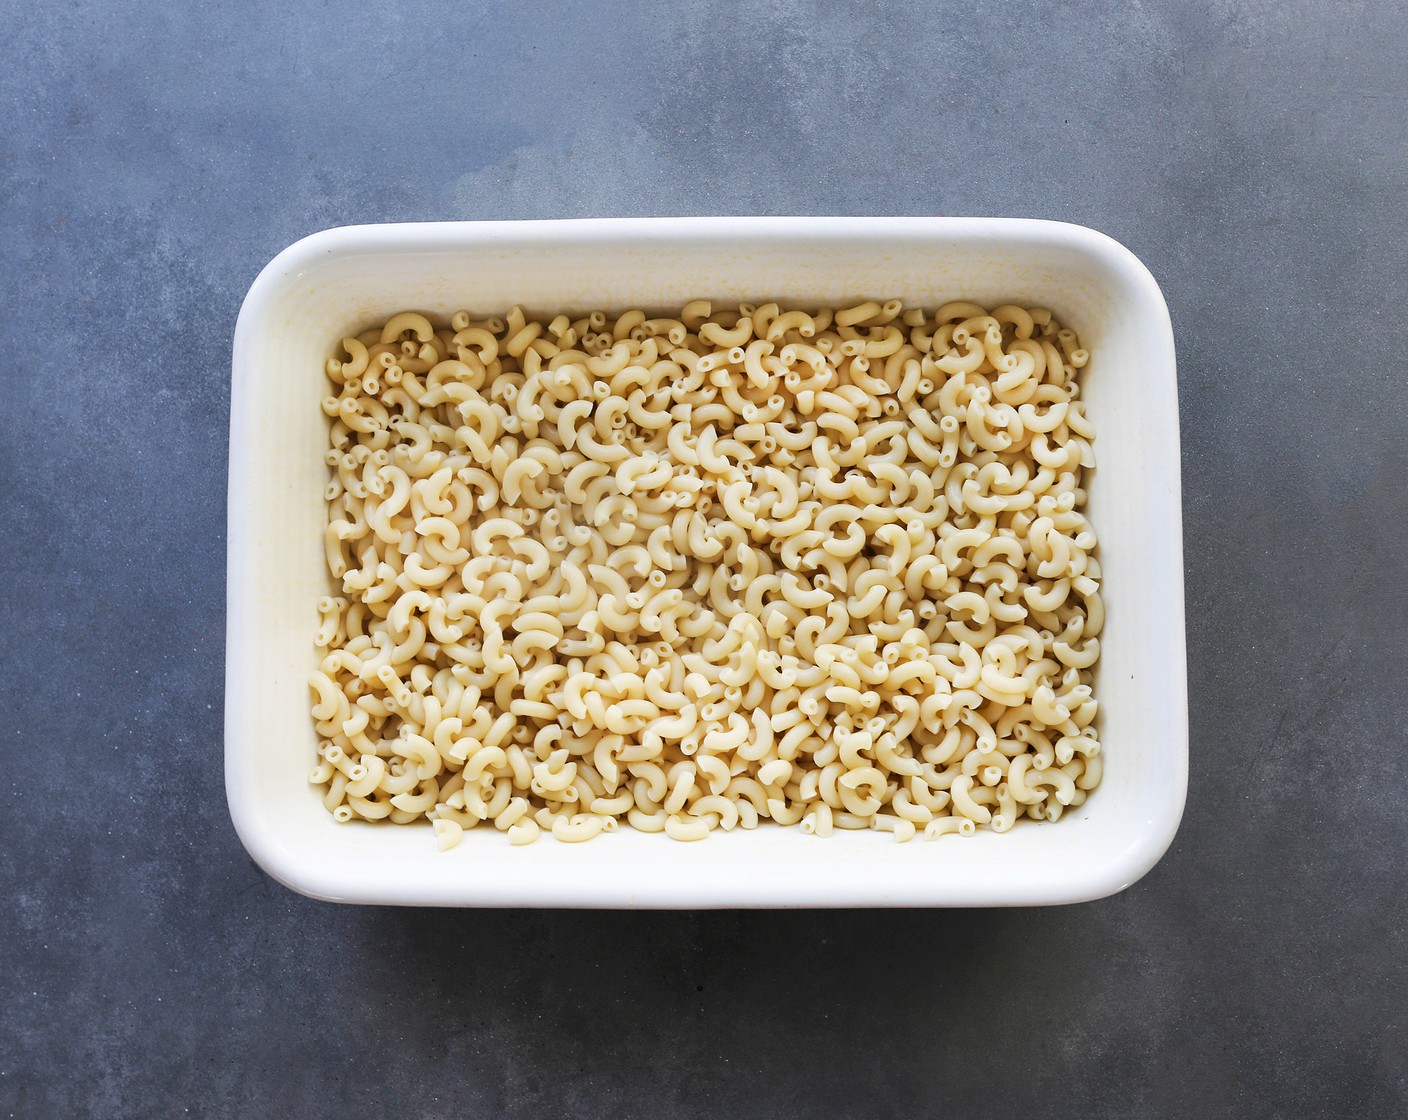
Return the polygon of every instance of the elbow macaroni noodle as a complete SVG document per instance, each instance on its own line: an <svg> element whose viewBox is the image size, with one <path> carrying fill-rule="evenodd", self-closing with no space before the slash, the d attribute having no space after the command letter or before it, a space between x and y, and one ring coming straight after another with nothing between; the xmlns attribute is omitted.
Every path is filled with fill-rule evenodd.
<svg viewBox="0 0 1408 1120"><path fill-rule="evenodd" d="M897 841L1010 829L1020 817L1054 822L1098 785L1102 766L1092 685L1104 616L1082 476L1095 462L1078 377L1089 355L1046 309L949 303L930 314L889 300L809 313L768 303L717 309L696 299L676 315L529 319L521 309L480 321L461 311L443 326L411 311L341 343L345 358L330 360L327 563L339 590L318 602L320 663L309 679L321 758L310 776L336 820L430 821L442 850L485 821L519 845L547 832L562 843L589 840L622 824L686 841L771 820L820 836L858 827L890 832Z"/></svg>

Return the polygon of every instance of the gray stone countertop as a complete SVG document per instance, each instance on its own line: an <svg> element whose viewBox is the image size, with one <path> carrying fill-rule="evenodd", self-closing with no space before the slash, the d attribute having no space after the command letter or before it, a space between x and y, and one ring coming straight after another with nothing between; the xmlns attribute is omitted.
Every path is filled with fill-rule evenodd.
<svg viewBox="0 0 1408 1120"><path fill-rule="evenodd" d="M1399 1116L1408 1114L1408 655L1408 392L1408 65L1408 9L1393 3L1266 2L905 5L878 3L355 4L0 3L0 698L0 1117L234 1116L911 1117ZM226 815L222 771L225 480L231 333L243 293L266 260L303 234L342 223L467 218L716 213L977 214L1051 217L1095 226L1131 246L1161 282L1173 314L1180 364L1192 764L1187 814L1172 849L1144 881L1108 901L1044 910L654 913L443 912L341 907L300 898L266 878L246 857Z"/></svg>

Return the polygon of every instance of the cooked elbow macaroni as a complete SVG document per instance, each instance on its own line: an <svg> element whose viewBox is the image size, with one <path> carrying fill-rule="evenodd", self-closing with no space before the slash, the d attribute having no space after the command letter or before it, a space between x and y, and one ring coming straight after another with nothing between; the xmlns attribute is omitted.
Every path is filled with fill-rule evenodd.
<svg viewBox="0 0 1408 1120"><path fill-rule="evenodd" d="M1095 462L1077 376L1089 355L1047 310L950 302L931 314L876 300L814 314L769 303L718 309L696 299L674 315L531 319L519 308L482 321L460 311L446 325L409 311L342 343L343 358L330 359L327 561L338 590L318 602L320 663L309 679L321 758L310 776L336 820L430 821L442 849L485 821L519 845L546 831L561 842L585 841L624 824L686 842L771 820L820 836L867 826L905 839L1010 829L1019 817L1053 821L1097 786L1102 766L1092 685L1104 616L1082 476Z"/></svg>

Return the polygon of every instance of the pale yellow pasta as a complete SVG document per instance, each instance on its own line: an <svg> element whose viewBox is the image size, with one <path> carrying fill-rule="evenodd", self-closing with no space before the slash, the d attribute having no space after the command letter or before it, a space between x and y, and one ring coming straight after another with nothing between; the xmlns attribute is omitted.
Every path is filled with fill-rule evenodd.
<svg viewBox="0 0 1408 1120"><path fill-rule="evenodd" d="M453 820L444 818L437 818L431 821L439 849L444 851L454 847L460 843L463 837L463 829L461 825Z"/></svg>
<svg viewBox="0 0 1408 1120"><path fill-rule="evenodd" d="M318 603L310 708L322 748L310 778L336 821L430 822L442 850L485 821L517 846L546 833L572 844L627 826L686 842L768 821L824 838L839 830L889 831L896 841L1009 830L1022 819L1048 822L1083 804L1104 771L1093 682L1105 619L1095 534L1083 511L1094 436L1076 378L1091 356L1048 309L951 302L933 312L865 298L840 310L692 301L676 313L530 317L520 308L482 319L458 311L447 324L411 310L347 339L328 363L328 522L322 539L333 586Z"/></svg>

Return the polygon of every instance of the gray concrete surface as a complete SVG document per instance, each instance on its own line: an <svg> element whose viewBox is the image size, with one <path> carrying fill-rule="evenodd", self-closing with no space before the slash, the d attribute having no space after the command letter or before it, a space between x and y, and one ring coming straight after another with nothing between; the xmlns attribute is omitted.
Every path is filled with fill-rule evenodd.
<svg viewBox="0 0 1408 1120"><path fill-rule="evenodd" d="M1408 16L1394 3L1243 2L909 5L862 3L480 4L32 4L0 0L0 987L0 1116L943 1117L1388 1116L1408 1114L1408 846L1405 628L1408 208ZM267 880L246 858L225 814L221 769L225 453L231 332L242 295L263 262L303 233L347 222L492 217L756 212L1034 215L1088 223L1128 243L1162 282L1176 322L1182 398L1192 746L1189 808L1174 848L1146 879L1118 898L1064 909L1001 912L667 913L418 912L334 907L301 899Z"/></svg>

